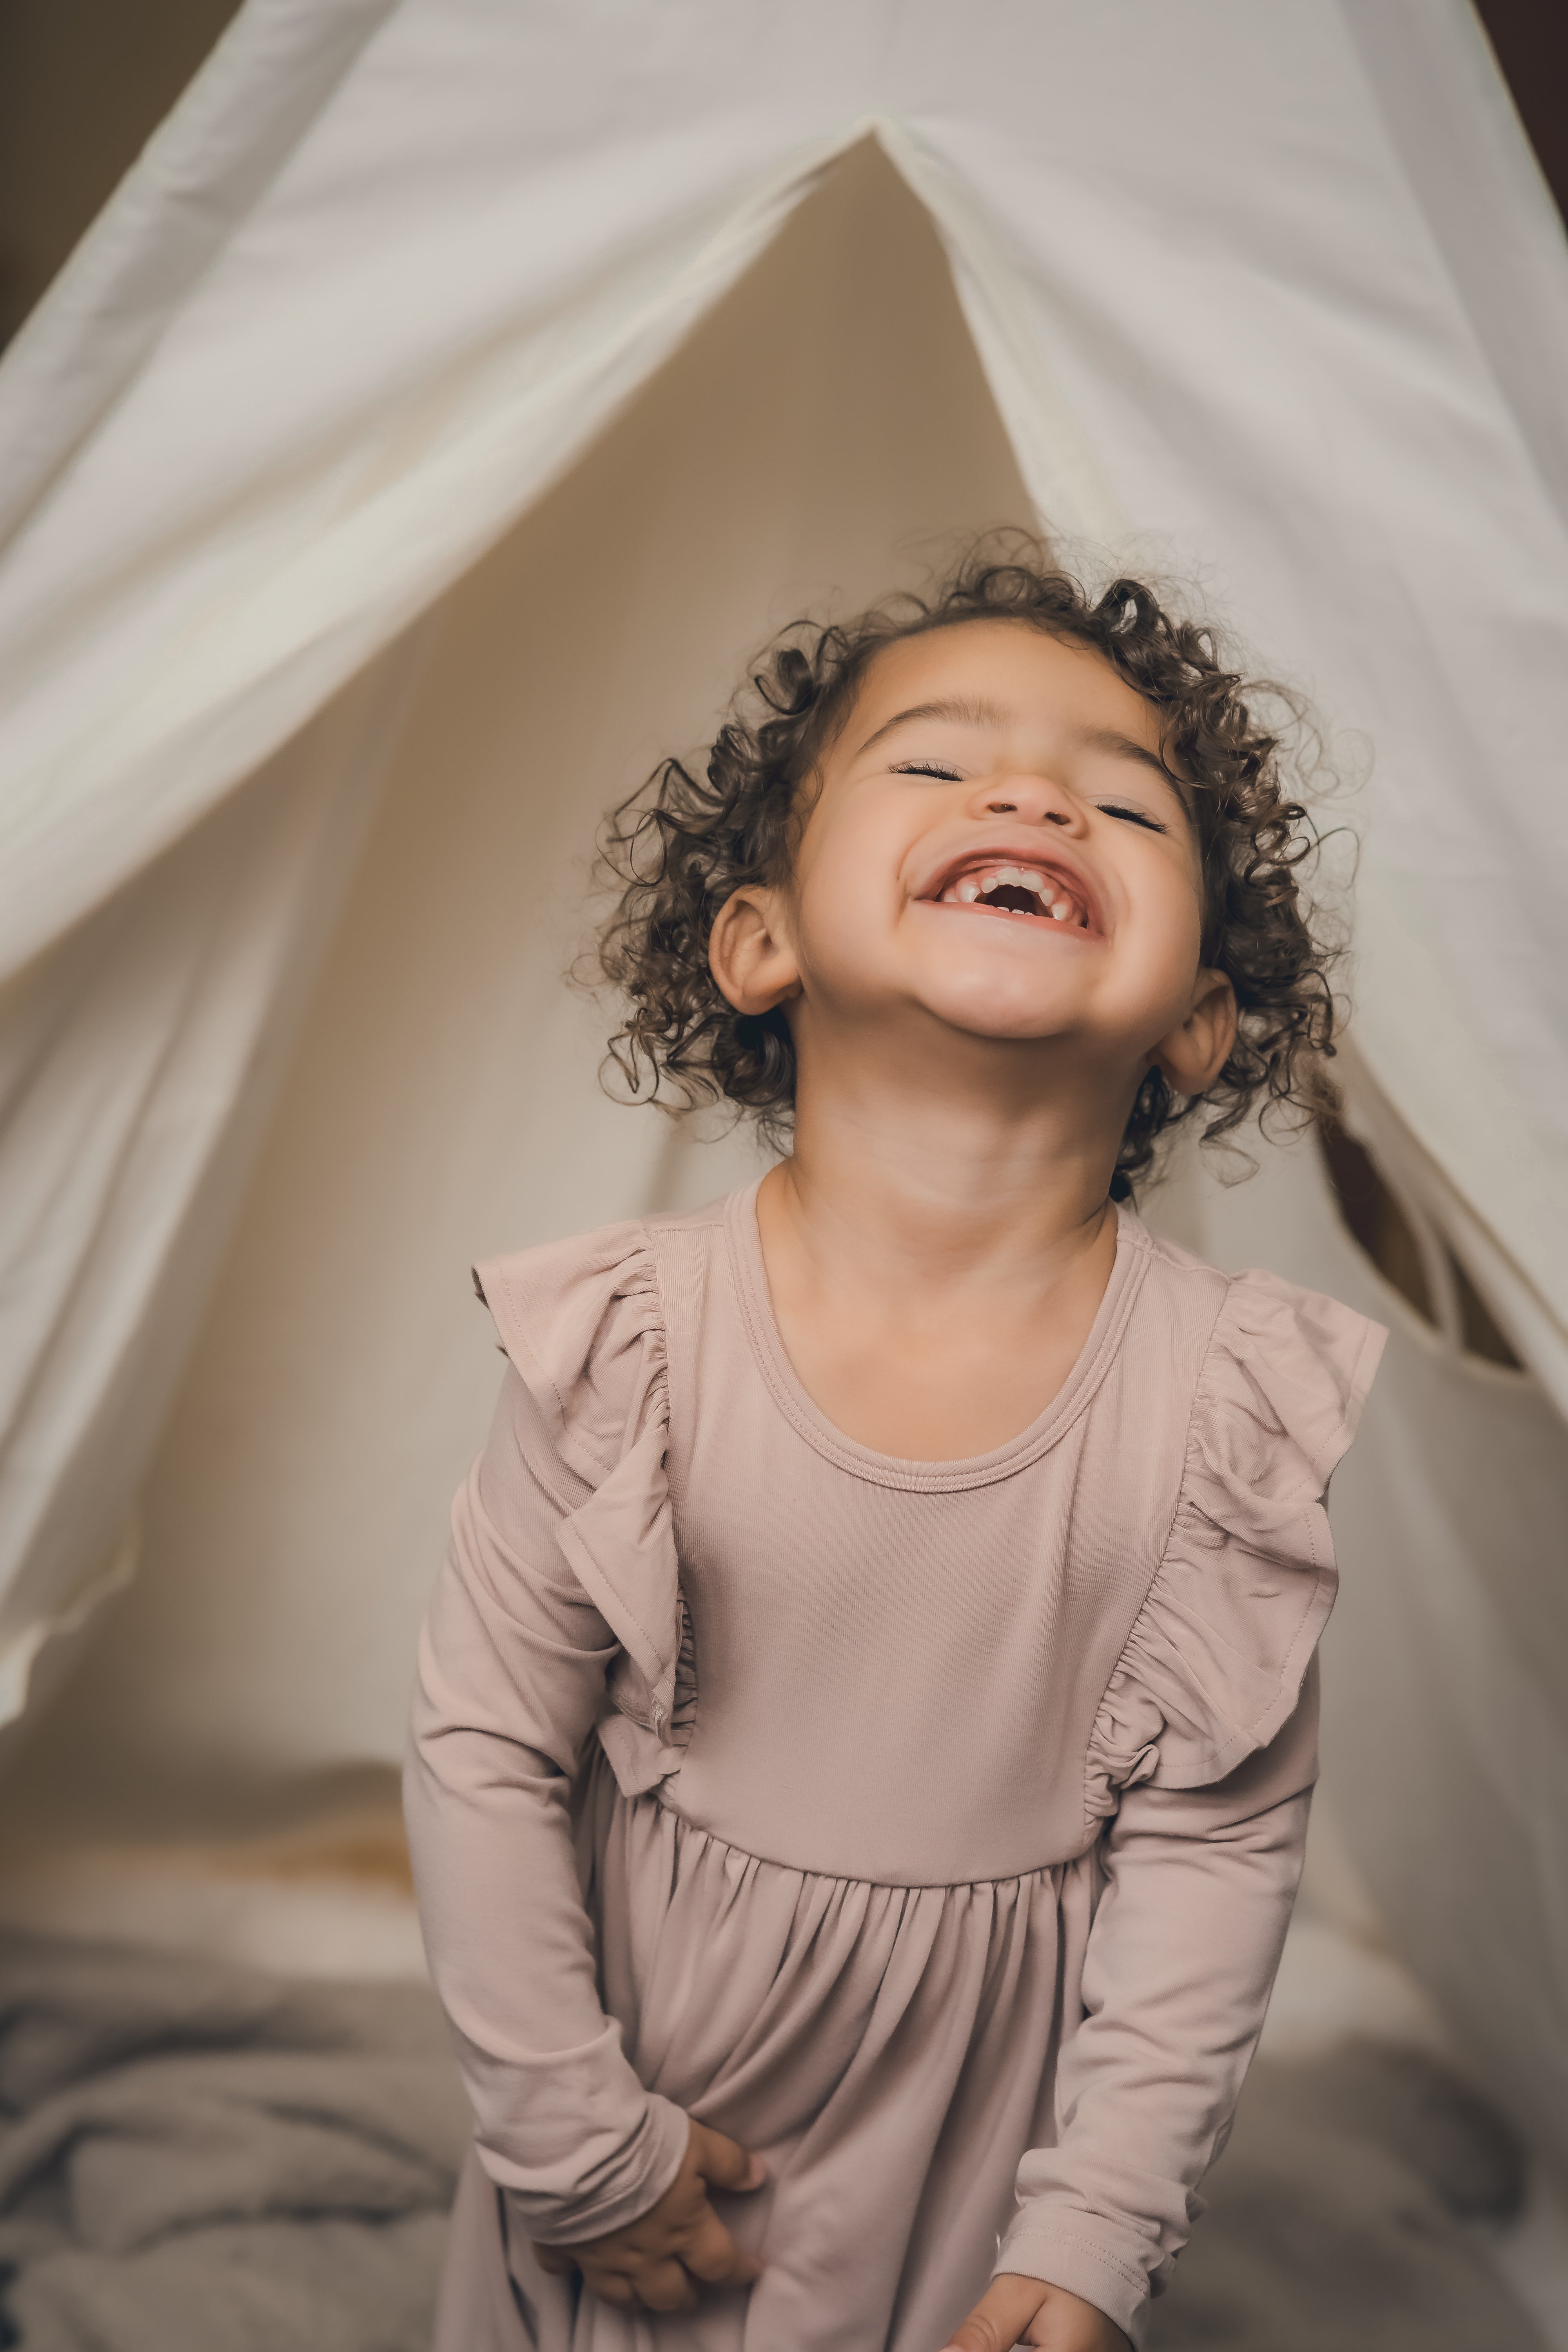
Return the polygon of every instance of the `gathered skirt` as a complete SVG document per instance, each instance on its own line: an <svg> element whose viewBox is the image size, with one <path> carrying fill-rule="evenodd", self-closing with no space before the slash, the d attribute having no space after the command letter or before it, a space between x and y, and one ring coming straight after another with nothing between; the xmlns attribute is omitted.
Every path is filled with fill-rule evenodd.
<svg viewBox="0 0 1568 2352"><path fill-rule="evenodd" d="M437 2352L936 2352L985 2288L1014 2209L1013 2176L1025 2151L1056 2142L1054 2088L1058 2034L1079 2016L1079 1981L1098 1887L1096 1855L997 1882L909 1888L816 1874L745 1854L685 1821L656 1793L626 1798L596 1748L582 1788L576 1831L584 1893L600 1954L602 1998L641 2082L763 2158L771 2177L760 2191L713 2198L736 2239L763 2257L763 2274L750 2289L706 2290L698 2312L666 2315L614 2309L544 2270L473 2156L455 2205L437 2334Z"/></svg>

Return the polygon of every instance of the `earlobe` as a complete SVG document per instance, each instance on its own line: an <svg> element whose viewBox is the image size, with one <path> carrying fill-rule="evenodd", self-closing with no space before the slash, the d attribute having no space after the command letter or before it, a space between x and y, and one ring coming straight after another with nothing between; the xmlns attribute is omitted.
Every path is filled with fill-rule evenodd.
<svg viewBox="0 0 1568 2352"><path fill-rule="evenodd" d="M709 967L715 982L730 1005L742 1013L755 1017L800 994L800 977L795 955L786 937L777 894L772 890L746 887L732 893L715 919L709 940Z"/></svg>
<svg viewBox="0 0 1568 2352"><path fill-rule="evenodd" d="M1197 975L1191 1008L1185 1019L1156 1045L1150 1058L1177 1093L1184 1096L1201 1095L1217 1077L1232 1050L1237 1029L1237 1011L1233 985L1226 974L1204 969Z"/></svg>

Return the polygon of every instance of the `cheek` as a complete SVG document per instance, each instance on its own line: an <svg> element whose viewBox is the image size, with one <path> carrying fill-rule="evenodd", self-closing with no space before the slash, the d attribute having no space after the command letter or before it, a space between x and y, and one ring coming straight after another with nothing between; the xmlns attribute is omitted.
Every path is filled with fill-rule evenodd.
<svg viewBox="0 0 1568 2352"><path fill-rule="evenodd" d="M859 908L848 877L834 859L822 859L796 876L792 896L795 939L800 971L809 991L814 983L830 988L857 968L868 929L864 919L863 892Z"/></svg>
<svg viewBox="0 0 1568 2352"><path fill-rule="evenodd" d="M1152 953L1183 970L1189 982L1201 959L1205 919L1198 877L1186 867L1176 867L1173 862L1142 877L1143 887L1139 891L1141 927L1147 938Z"/></svg>
<svg viewBox="0 0 1568 2352"><path fill-rule="evenodd" d="M875 956L879 940L884 937L898 903L899 845L889 842L886 828L847 814L814 842L805 843L797 866L794 895L798 938L804 961L819 971L857 969Z"/></svg>
<svg viewBox="0 0 1568 2352"><path fill-rule="evenodd" d="M1204 913L1190 878L1181 872L1167 872L1136 893L1133 920L1117 960L1129 997L1126 1009L1139 1027L1145 1024L1158 1035L1185 1013L1201 961L1204 940Z"/></svg>

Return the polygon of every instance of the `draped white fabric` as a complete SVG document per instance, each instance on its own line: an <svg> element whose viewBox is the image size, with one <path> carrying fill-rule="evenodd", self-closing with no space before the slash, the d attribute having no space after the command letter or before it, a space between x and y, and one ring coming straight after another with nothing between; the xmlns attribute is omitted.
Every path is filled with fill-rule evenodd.
<svg viewBox="0 0 1568 2352"><path fill-rule="evenodd" d="M284 1047L302 1006L361 839L401 703L396 681L376 664L273 767L265 767L213 820L10 982L0 1038L0 1245L5 1264L5 1346L0 1356L6 1473L0 1535L0 1723L20 1712L35 1656L54 1632L74 1630L89 1602L128 1573L135 1546L126 1520L279 1076Z"/></svg>
<svg viewBox="0 0 1568 2352"><path fill-rule="evenodd" d="M727 475L694 430L664 505L610 482L593 515L544 496L749 268L835 158L870 132L932 217L1028 495L1055 532L1188 572L1373 752L1355 903L1362 1112L1415 1204L1453 1238L1521 1354L1568 1407L1568 971L1563 958L1568 437L1553 387L1568 354L1568 259L1489 58L1461 0L996 0L978 13L931 0L688 0L649 10L618 0L253 0L0 369L9 550L0 572L1 1310L9 1440L0 1517L0 1701L19 1707L33 1657L127 1570L132 1508L288 1064L286 1105L146 1496L159 1558L128 1652L94 1661L85 1689L186 1742L296 1765L395 1751L416 1587L490 1365L428 1302L470 1255L644 1205L683 1181L652 1126L592 1105L590 1032L560 997L561 940L539 873L581 858L596 809L659 749L699 729L733 658L804 587L868 593L901 526L994 520L1025 505L973 392L889 460L868 432L844 466L814 344L756 315L726 346L755 445ZM1532 2111L1529 2063L1560 1963L1561 1867L1531 1842L1568 1810L1553 1712L1568 1667L1519 1595L1553 1540L1559 1424L1529 1382L1422 1376L1417 1355L1358 1459L1347 1536L1367 1594L1344 1687L1382 1707L1380 1746L1345 1712L1341 1752L1366 1775L1358 1847L1411 1948L1449 1934L1438 1986ZM1280 1180L1255 1194L1204 1194L1202 1237L1352 1294L1349 1244L1298 1265L1235 1204L1254 1198L1322 1238L1321 1193ZM1436 1790L1498 1861L1465 1940L1437 1842ZM1529 1466L1487 1489L1506 1540L1447 1506L1500 1454L1493 1412ZM920 334L880 353L878 396L949 364ZM682 358L665 384L718 432L725 396ZM853 255L835 280L839 362L859 331ZM644 715L605 720L604 672L648 687ZM645 494L680 430L671 415L639 452ZM441 921L401 929L430 875L445 875ZM363 1106L353 1154L325 1110L339 1087ZM531 656L505 692L507 627L527 630ZM1484 1986L1506 1967L1512 2009L1486 2021ZM482 828L447 866L442 824Z"/></svg>
<svg viewBox="0 0 1568 2352"><path fill-rule="evenodd" d="M1411 1308L1352 1242L1334 1208L1316 1147L1308 1141L1285 1150L1252 1146L1258 1172L1230 1189L1186 1156L1174 1181L1150 1200L1151 1220L1212 1261L1233 1268L1263 1262L1388 1324L1391 1338L1357 1444L1333 1482L1332 1514L1342 1585L1324 1644L1323 1799L1393 1937L1499 2095L1560 2168L1568 2165L1568 1593L1560 1569L1568 1509L1568 1453L1556 1411L1529 1378L1467 1354ZM1352 1075L1350 1123L1373 1141L1412 1221L1423 1213L1386 1107Z"/></svg>

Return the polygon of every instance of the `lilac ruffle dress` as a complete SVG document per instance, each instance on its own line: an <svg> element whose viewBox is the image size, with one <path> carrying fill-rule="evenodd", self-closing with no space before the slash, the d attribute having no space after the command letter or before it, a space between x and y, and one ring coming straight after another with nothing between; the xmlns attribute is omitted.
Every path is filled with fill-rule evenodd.
<svg viewBox="0 0 1568 2352"><path fill-rule="evenodd" d="M1222 2144L1267 2002L1299 1874L1316 1750L1312 1656L1335 1587L1323 1493L1355 1426L1384 1335L1347 1308L1257 1271L1228 1278L1164 1244L1122 1211L1115 1269L1079 1363L1046 1412L1009 1444L965 1462L918 1464L867 1452L826 1423L793 1376L772 1318L751 1189L697 1214L619 1225L479 1270L510 1363L489 1445L455 1505L454 1538L423 1639L406 1801L427 1943L477 2116L477 2147L458 2199L437 2340L452 2352L937 2352L998 2268L1049 2279L1092 2301L1132 2336L1190 2230L1196 2182ZM763 2155L770 2185L719 2205L768 2265L758 2285L668 2318L610 2309L539 2267L530 2245L589 2238L646 2211L679 2167L689 2113Z"/></svg>

